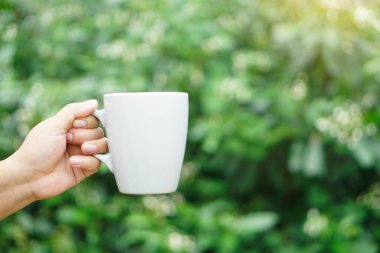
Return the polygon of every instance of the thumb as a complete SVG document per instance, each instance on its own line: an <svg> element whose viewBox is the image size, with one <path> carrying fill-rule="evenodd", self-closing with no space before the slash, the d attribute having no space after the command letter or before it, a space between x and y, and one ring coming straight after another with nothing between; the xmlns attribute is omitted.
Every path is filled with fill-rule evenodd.
<svg viewBox="0 0 380 253"><path fill-rule="evenodd" d="M94 100L89 100L82 102L76 103L72 103L68 104L64 107L53 117L55 122L59 128L67 130L71 128L72 128L73 121L78 118L86 117L90 115L94 112L98 105L98 104L97 100L92 99Z"/></svg>

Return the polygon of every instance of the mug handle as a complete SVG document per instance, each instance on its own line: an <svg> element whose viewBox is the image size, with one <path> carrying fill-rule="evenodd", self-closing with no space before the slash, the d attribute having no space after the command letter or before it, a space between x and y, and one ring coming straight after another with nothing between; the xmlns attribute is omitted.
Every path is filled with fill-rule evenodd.
<svg viewBox="0 0 380 253"><path fill-rule="evenodd" d="M112 173L114 173L113 170L112 162L111 161L111 157L110 153L105 153L107 154L94 154L93 156L95 157L107 165L107 166ZM103 108L102 110L95 110L93 114L92 115L98 119L104 127L105 125L105 120L104 116L105 112Z"/></svg>

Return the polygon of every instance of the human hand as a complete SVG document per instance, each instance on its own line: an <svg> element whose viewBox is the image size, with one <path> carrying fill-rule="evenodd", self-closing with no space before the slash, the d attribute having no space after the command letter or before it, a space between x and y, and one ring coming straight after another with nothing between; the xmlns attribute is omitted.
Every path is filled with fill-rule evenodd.
<svg viewBox="0 0 380 253"><path fill-rule="evenodd" d="M33 200L43 199L58 195L94 173L99 169L101 162L90 154L103 153L107 152L107 141L104 137L103 131L98 127L99 124L97 119L91 115L96 109L98 104L96 100L90 100L80 103L68 104L54 116L40 123L31 130L21 147L10 157L7 159L9 164L13 167L15 173L21 176L30 193Z"/></svg>

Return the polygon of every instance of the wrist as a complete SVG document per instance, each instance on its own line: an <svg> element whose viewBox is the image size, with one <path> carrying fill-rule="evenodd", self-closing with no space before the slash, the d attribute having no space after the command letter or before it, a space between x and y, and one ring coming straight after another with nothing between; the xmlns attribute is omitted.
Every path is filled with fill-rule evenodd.
<svg viewBox="0 0 380 253"><path fill-rule="evenodd" d="M1 219L7 216L28 205L36 200L33 195L29 187L27 182L23 176L22 170L14 156L12 156L0 162L0 201L3 207L0 207L0 219Z"/></svg>
<svg viewBox="0 0 380 253"><path fill-rule="evenodd" d="M30 188L29 184L28 175L28 170L20 160L17 156L17 152L5 160L4 159L4 164L7 168L5 169L9 171L7 171L12 177L15 187L19 187L18 188L22 194L23 197L30 202L33 202L37 200L34 195Z"/></svg>

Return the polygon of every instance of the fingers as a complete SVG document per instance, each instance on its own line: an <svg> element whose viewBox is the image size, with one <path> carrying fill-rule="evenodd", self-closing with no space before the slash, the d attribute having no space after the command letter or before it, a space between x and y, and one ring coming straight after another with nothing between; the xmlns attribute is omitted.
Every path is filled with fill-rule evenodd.
<svg viewBox="0 0 380 253"><path fill-rule="evenodd" d="M100 167L101 163L98 159L89 155L96 153L107 153L108 151L107 139L105 138L101 139L87 142L82 145L82 147L76 145L68 144L67 148L70 155L69 161L71 165L74 169L74 171L81 170L84 172L79 174L81 174L87 177L97 172Z"/></svg>
<svg viewBox="0 0 380 253"><path fill-rule="evenodd" d="M76 168L84 170L88 172L96 172L100 167L101 163L99 160L92 156L83 156L78 155L74 156L71 156L69 160L70 163L73 168Z"/></svg>
<svg viewBox="0 0 380 253"><path fill-rule="evenodd" d="M103 153L107 153L108 151L108 147L107 138L103 138L101 139L85 142L81 147L81 151L85 154L90 154Z"/></svg>
<svg viewBox="0 0 380 253"><path fill-rule="evenodd" d="M79 155L89 155L96 154L100 153L100 154L104 153L108 153L108 145L107 138L102 138L102 139L91 141L86 142L81 145L83 146L68 144L67 149L69 153L70 156Z"/></svg>
<svg viewBox="0 0 380 253"><path fill-rule="evenodd" d="M81 128L92 129L99 127L99 123L98 119L91 115L91 116L86 117L74 120L73 125L73 127L77 128Z"/></svg>
<svg viewBox="0 0 380 253"><path fill-rule="evenodd" d="M108 152L107 140L104 136L104 133L102 129L98 127L99 123L95 117L91 115L96 109L98 104L96 100L91 100L80 103L74 103L66 106L54 116L55 123L67 131L66 138L68 143L67 148L68 151L71 156L69 160L70 163L73 168L83 170L83 175L88 176L94 173L99 169L101 162L93 156L87 156L84 154L104 153Z"/></svg>
<svg viewBox="0 0 380 253"><path fill-rule="evenodd" d="M104 137L104 133L102 129L100 128L96 128L94 129L71 129L66 135L67 143L77 145L81 145L85 142L103 138Z"/></svg>
<svg viewBox="0 0 380 253"><path fill-rule="evenodd" d="M55 122L57 126L62 128L63 129L67 130L71 128L73 124L73 121L77 118L81 118L89 116L94 112L98 105L98 102L95 100L88 100L83 102L77 103L72 103L67 105L58 112L54 117Z"/></svg>

